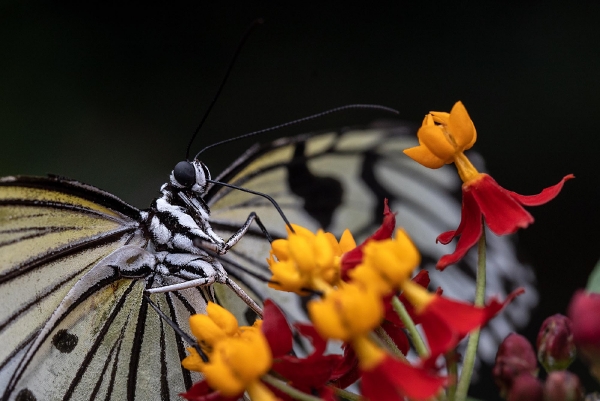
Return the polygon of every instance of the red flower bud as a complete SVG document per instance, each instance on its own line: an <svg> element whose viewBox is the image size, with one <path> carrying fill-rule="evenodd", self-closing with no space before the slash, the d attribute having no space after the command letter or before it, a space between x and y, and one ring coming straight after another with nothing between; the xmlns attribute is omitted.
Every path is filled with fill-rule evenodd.
<svg viewBox="0 0 600 401"><path fill-rule="evenodd" d="M537 341L537 352L538 360L548 372L562 370L566 369L573 361L576 355L576 349L573 341L572 326L571 320L565 316L560 314L556 314L546 319L543 323L538 334Z"/></svg>
<svg viewBox="0 0 600 401"><path fill-rule="evenodd" d="M527 373L524 373L514 379L512 387L507 398L507 401L545 401L543 397L543 389L542 385L537 378Z"/></svg>
<svg viewBox="0 0 600 401"><path fill-rule="evenodd" d="M504 340L498 349L495 362L493 369L493 374L496 384L500 387L501 395L505 396L512 387L514 379L522 374L533 375L537 375L537 360L532 346L526 338L516 333L510 333Z"/></svg>
<svg viewBox="0 0 600 401"><path fill-rule="evenodd" d="M577 375L567 371L558 371L550 373L544 385L544 401L584 401L584 391Z"/></svg>
<svg viewBox="0 0 600 401"><path fill-rule="evenodd" d="M594 293L589 293L579 289L574 295L568 309L568 315L572 321L573 339L578 350L582 356L596 366L600 366L600 294Z"/></svg>

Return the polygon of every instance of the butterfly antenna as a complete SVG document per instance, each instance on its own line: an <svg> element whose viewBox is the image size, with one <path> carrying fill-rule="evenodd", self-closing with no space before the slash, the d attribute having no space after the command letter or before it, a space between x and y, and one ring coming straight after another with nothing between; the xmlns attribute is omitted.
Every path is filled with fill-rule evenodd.
<svg viewBox="0 0 600 401"><path fill-rule="evenodd" d="M386 111L395 114L399 114L399 111L395 110L395 109L380 105L366 104L352 104L338 107L312 115L278 125L232 138L221 141L207 146L198 152L195 157L196 158L205 151L213 147L244 138L275 130L297 124L322 117L326 115L350 109L372 109Z"/></svg>
<svg viewBox="0 0 600 401"><path fill-rule="evenodd" d="M226 82L238 57L247 39L252 31L260 24L264 23L264 19L260 18L253 21L244 34L238 45L226 71L225 75L213 99L205 113L201 121L194 132L194 133L188 144L186 151L186 160L190 161L189 160L189 155L192 144L211 111L216 102L219 97Z"/></svg>
<svg viewBox="0 0 600 401"><path fill-rule="evenodd" d="M249 189L218 181L207 179L206 181L214 184L223 186L260 196L265 198L271 202L278 212L291 232L296 233L291 225L291 224L278 204L275 199L268 195L264 193L255 191Z"/></svg>
<svg viewBox="0 0 600 401"><path fill-rule="evenodd" d="M176 333L196 350L200 356L203 362L208 362L208 357L201 348L198 344L197 341L190 336L186 333L173 321L152 301L148 295L144 293L143 295L145 299L149 304L156 312L159 316L162 319L173 328Z"/></svg>

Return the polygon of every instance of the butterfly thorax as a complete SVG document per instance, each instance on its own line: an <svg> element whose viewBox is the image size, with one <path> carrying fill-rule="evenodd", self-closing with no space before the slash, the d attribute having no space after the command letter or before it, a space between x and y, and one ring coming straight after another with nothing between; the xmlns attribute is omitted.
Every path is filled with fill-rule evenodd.
<svg viewBox="0 0 600 401"><path fill-rule="evenodd" d="M193 163L184 162L193 168L192 177L186 181L185 176L183 180L176 167L171 174L170 181L161 187L161 196L153 201L144 221L149 232L155 249L159 251L166 250L178 252L186 252L196 254L203 254L206 249L217 250L225 243L212 229L209 222L210 210L202 198L206 185L206 178L211 179L204 164L197 161Z"/></svg>

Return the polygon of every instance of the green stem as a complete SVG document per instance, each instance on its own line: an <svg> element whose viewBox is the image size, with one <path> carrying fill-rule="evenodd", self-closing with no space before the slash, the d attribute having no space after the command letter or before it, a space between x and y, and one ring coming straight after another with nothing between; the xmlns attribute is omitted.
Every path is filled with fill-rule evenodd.
<svg viewBox="0 0 600 401"><path fill-rule="evenodd" d="M397 296L392 296L392 305L395 311L398 315L408 331L411 338L414 346L417 352L420 357L425 358L430 354L424 342L413 321L410 317L405 307L400 301Z"/></svg>
<svg viewBox="0 0 600 401"><path fill-rule="evenodd" d="M405 357L397 346L392 339L384 329L380 325L375 331L375 333L380 340L385 344L387 350L393 354L397 358L402 360L406 360Z"/></svg>
<svg viewBox="0 0 600 401"><path fill-rule="evenodd" d="M480 329L476 329L470 334L465 354L462 373L457 388L455 401L464 401L466 400L474 366L480 333ZM485 302L486 270L486 248L485 227L483 217L482 219L482 233L478 243L478 265L476 283L475 301L473 305L482 307Z"/></svg>
<svg viewBox="0 0 600 401"><path fill-rule="evenodd" d="M456 389L456 379L458 376L457 361L458 355L455 349L449 351L445 354L445 358L448 375L453 378L451 383L448 388L447 393L447 401L455 401Z"/></svg>
<svg viewBox="0 0 600 401"><path fill-rule="evenodd" d="M358 401L363 400L363 397L357 394L332 386L327 387L331 388L338 397L344 400L353 401Z"/></svg>
<svg viewBox="0 0 600 401"><path fill-rule="evenodd" d="M268 374L261 377L262 381L269 384L293 398L297 400L304 401L322 401L322 399L303 392L294 388L290 386L286 383Z"/></svg>

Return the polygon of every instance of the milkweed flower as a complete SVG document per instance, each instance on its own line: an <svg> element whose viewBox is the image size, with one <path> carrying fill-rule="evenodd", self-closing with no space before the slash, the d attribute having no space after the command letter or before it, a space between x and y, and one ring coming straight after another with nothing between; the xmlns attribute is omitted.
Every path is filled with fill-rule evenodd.
<svg viewBox="0 0 600 401"><path fill-rule="evenodd" d="M294 232L292 232L286 227L288 231L288 239L278 239L272 242L270 256L267 260L273 275L269 286L275 289L297 293L301 295L306 295L306 289L313 289L322 290L331 285L337 284L340 280L340 259L342 254L356 247L356 243L348 230L344 232L339 242L332 234L320 230L315 234L303 227L296 225L292 225Z"/></svg>
<svg viewBox="0 0 600 401"><path fill-rule="evenodd" d="M269 401L277 399L266 386L260 381L260 377L268 372L272 363L272 353L268 342L260 327L262 322L258 320L253 327L245 326L239 327L235 318L230 312L216 304L210 302L207 306L207 315L194 315L190 317L190 327L193 333L198 339L199 344L208 357L208 361L204 362L194 348L189 348L190 355L182 361L182 365L187 369L201 372L206 380L191 388L189 393L181 394L188 399L201 399L201 395L212 390L218 392L213 399L225 401L231 398L237 399L246 390L252 399Z"/></svg>
<svg viewBox="0 0 600 401"><path fill-rule="evenodd" d="M462 102L456 102L450 113L440 112L431 112L427 114L417 134L419 142L418 146L404 150L405 154L424 166L435 169L447 164L454 163L463 182L462 190L463 194L461 221L457 229L443 233L436 240L446 245L458 236L459 238L455 251L442 257L437 264L437 268L441 270L460 260L482 235L482 216L491 231L498 235L514 234L519 228L525 228L535 220L522 206L537 206L549 202L561 191L565 181L575 177L571 174L567 175L557 184L547 188L537 195L525 196L504 189L489 175L478 172L463 152L470 149L476 141L477 135L474 125Z"/></svg>

